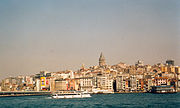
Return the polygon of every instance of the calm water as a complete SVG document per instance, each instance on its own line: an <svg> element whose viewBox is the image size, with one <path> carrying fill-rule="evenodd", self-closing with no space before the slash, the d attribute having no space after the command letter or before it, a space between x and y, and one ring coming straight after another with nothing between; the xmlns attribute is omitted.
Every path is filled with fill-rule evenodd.
<svg viewBox="0 0 180 108"><path fill-rule="evenodd" d="M172 94L160 94L140 93L135 93L133 94L105 94L107 95L102 94L92 95L92 97L91 98L71 99L51 99L50 97L46 96L34 96L14 97L6 97L0 98L0 108L46 108L57 108L62 107L60 108L67 107L79 108L82 107L100 108L125 107L132 107L130 108L139 107L146 107L159 108L163 107L172 108L180 108L180 93Z"/></svg>

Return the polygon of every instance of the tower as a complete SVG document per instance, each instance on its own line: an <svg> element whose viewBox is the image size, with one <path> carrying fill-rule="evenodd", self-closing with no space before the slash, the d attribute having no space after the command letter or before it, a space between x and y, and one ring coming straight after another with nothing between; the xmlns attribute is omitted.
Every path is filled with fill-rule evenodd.
<svg viewBox="0 0 180 108"><path fill-rule="evenodd" d="M103 56L102 52L101 52L99 60L99 66L101 67L106 65L105 61L105 57Z"/></svg>

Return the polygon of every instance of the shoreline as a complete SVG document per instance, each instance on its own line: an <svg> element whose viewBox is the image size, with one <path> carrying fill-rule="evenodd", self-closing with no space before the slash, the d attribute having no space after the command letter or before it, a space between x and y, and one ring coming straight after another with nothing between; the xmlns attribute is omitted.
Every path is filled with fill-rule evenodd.
<svg viewBox="0 0 180 108"><path fill-rule="evenodd" d="M9 92L5 91L3 92L4 91L0 92L0 97L15 97L19 96L17 97L22 96L51 96L51 92L50 91L42 92L19 92L21 91L15 92L11 91ZM152 93L150 92L116 92L112 93L91 93L92 95L99 94L122 94L137 93ZM178 91L174 93L179 93L180 91ZM161 93L153 93L155 94L159 94ZM163 93L161 94L166 94L167 93ZM170 94L169 92L168 94Z"/></svg>
<svg viewBox="0 0 180 108"><path fill-rule="evenodd" d="M40 96L51 95L51 92L49 91L42 91L38 92L34 91L1 91L0 93L0 97L11 97L24 96Z"/></svg>

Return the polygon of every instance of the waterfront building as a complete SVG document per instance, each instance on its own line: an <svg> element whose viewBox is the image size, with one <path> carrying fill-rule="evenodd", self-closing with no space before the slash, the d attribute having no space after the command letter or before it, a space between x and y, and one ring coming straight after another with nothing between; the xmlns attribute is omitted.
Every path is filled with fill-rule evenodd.
<svg viewBox="0 0 180 108"><path fill-rule="evenodd" d="M74 88L76 91L80 91L81 90L80 85L80 79L79 78L75 78L74 81L75 85Z"/></svg>
<svg viewBox="0 0 180 108"><path fill-rule="evenodd" d="M40 91L41 89L40 79L36 79L35 82L36 88L35 86L35 91Z"/></svg>
<svg viewBox="0 0 180 108"><path fill-rule="evenodd" d="M75 90L75 81L76 80L72 79L68 78L70 79L66 79L67 85L67 90Z"/></svg>
<svg viewBox="0 0 180 108"><path fill-rule="evenodd" d="M92 77L84 77L79 79L80 81L80 87L81 91L87 91L91 92L94 86L93 84L94 80L94 78Z"/></svg>
<svg viewBox="0 0 180 108"><path fill-rule="evenodd" d="M125 92L129 92L130 90L130 82L128 78L126 78L125 83Z"/></svg>
<svg viewBox="0 0 180 108"><path fill-rule="evenodd" d="M143 91L145 87L144 86L144 80L142 79L137 79L136 83L137 81L137 91Z"/></svg>
<svg viewBox="0 0 180 108"><path fill-rule="evenodd" d="M98 76L93 78L93 87L92 92L96 93L99 92L106 93L110 93L114 92L113 83L113 79L111 77L104 75L98 75Z"/></svg>
<svg viewBox="0 0 180 108"><path fill-rule="evenodd" d="M131 91L137 91L137 79L135 75L131 75L130 78L130 87Z"/></svg>
<svg viewBox="0 0 180 108"><path fill-rule="evenodd" d="M45 85L43 89L44 90L49 91L50 89L50 78L52 77L45 77Z"/></svg>
<svg viewBox="0 0 180 108"><path fill-rule="evenodd" d="M177 80L177 90L180 91L180 80Z"/></svg>
<svg viewBox="0 0 180 108"><path fill-rule="evenodd" d="M122 91L124 90L123 83L123 76L117 76L116 79L116 91L119 91L117 92Z"/></svg>
<svg viewBox="0 0 180 108"><path fill-rule="evenodd" d="M55 82L56 78L54 77L50 77L50 91L55 91L56 87L55 89Z"/></svg>
<svg viewBox="0 0 180 108"><path fill-rule="evenodd" d="M125 87L126 83L125 84L126 80L126 78L129 76L122 75L121 76L117 76L116 79L116 89L118 92L122 92L125 91Z"/></svg>
<svg viewBox="0 0 180 108"><path fill-rule="evenodd" d="M63 79L56 79L55 81L55 85L53 86L55 86L53 90L54 91L56 91L61 90L59 91L64 90L68 90L68 84L67 80Z"/></svg>
<svg viewBox="0 0 180 108"><path fill-rule="evenodd" d="M111 77L103 75L99 75L101 76L97 76L96 83L97 84L96 88L100 88L98 89L102 90L114 91L113 88L113 79Z"/></svg>
<svg viewBox="0 0 180 108"><path fill-rule="evenodd" d="M41 77L40 80L41 90L45 90L46 82L46 77Z"/></svg>
<svg viewBox="0 0 180 108"><path fill-rule="evenodd" d="M10 77L8 78L7 78L3 80L2 81L1 85L2 89L2 91L13 91L17 89L15 88L17 84L16 83L16 79L14 77Z"/></svg>
<svg viewBox="0 0 180 108"><path fill-rule="evenodd" d="M155 77L154 82L155 82L155 86L168 85L168 78L166 77Z"/></svg>
<svg viewBox="0 0 180 108"><path fill-rule="evenodd" d="M175 69L176 76L177 84L177 88L180 92L180 67L178 66L176 66Z"/></svg>
<svg viewBox="0 0 180 108"><path fill-rule="evenodd" d="M152 86L153 86L153 82L152 79L146 79L148 80L147 89L149 91L150 91Z"/></svg>
<svg viewBox="0 0 180 108"><path fill-rule="evenodd" d="M141 79L137 79L136 83L137 81L137 91L141 91Z"/></svg>

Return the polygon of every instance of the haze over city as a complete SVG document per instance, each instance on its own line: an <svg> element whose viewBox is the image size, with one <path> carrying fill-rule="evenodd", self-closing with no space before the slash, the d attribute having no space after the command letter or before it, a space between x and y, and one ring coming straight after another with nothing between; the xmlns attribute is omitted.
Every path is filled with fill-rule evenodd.
<svg viewBox="0 0 180 108"><path fill-rule="evenodd" d="M166 59L171 59L175 60L175 65L180 65L180 43L180 0L86 0L62 1L56 0L52 1L40 0L22 1L24 0L14 1L4 1L0 1L0 11L1 15L0 20L0 79L11 76L24 75L29 75L37 73L43 69L50 71L57 71L69 69L72 70L77 70L84 63L86 67L98 65L98 59L101 52L103 52L108 65L116 64L120 62L123 62L127 64L133 64L138 60L144 61L144 64L148 64L165 63Z"/></svg>

